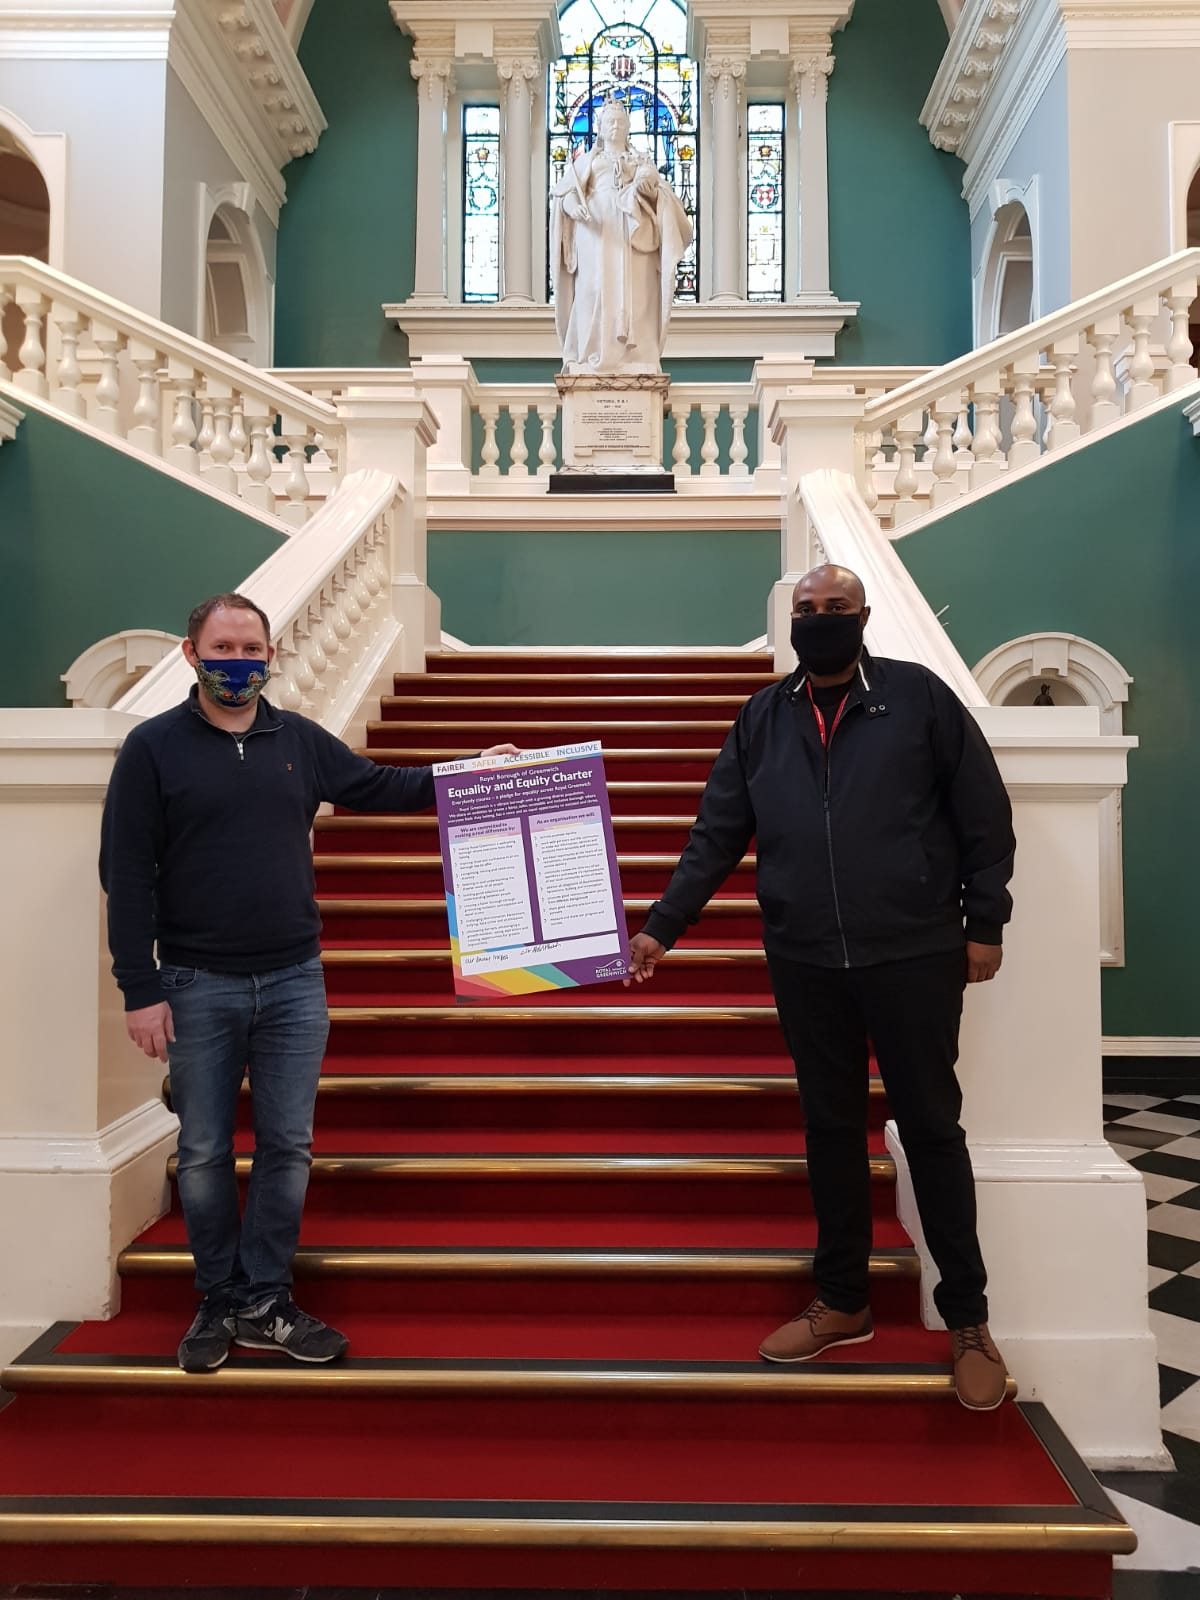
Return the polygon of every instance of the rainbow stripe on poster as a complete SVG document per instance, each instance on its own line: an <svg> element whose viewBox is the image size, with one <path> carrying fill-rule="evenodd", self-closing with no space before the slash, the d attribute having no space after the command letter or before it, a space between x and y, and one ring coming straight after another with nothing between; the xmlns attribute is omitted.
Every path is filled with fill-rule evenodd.
<svg viewBox="0 0 1200 1600"><path fill-rule="evenodd" d="M601 745L590 743L440 764L434 770L456 998L468 1001L493 1001L624 978L628 970L628 945Z"/></svg>

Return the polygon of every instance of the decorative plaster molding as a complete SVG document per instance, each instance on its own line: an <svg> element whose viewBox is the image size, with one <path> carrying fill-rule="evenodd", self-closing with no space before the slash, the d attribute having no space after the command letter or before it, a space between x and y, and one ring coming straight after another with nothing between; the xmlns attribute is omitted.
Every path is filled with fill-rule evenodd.
<svg viewBox="0 0 1200 1600"><path fill-rule="evenodd" d="M828 93L828 80L835 67L835 57L826 51L793 58L791 73L791 88L797 98L826 98Z"/></svg>
<svg viewBox="0 0 1200 1600"><path fill-rule="evenodd" d="M293 157L311 152L327 123L270 0L246 0L246 4L230 6L222 0L181 0L171 38L170 63L231 160L252 187L256 201L276 225L286 192L281 170Z"/></svg>
<svg viewBox="0 0 1200 1600"><path fill-rule="evenodd" d="M89 1137L72 1137L53 1134L11 1134L0 1138L0 1173L94 1176L114 1174L167 1139L173 1139L178 1131L178 1118L157 1098L143 1104Z"/></svg>
<svg viewBox="0 0 1200 1600"><path fill-rule="evenodd" d="M740 85L745 75L747 63L745 56L728 54L719 55L710 53L705 57L704 68L708 81L710 98L715 99L718 90L725 100L740 93Z"/></svg>
<svg viewBox="0 0 1200 1600"><path fill-rule="evenodd" d="M1199 397L1186 407L1184 413L1186 418L1192 424L1194 435L1200 438L1200 397Z"/></svg>
<svg viewBox="0 0 1200 1600"><path fill-rule="evenodd" d="M1200 1056L1200 1037L1192 1036L1104 1036L1101 1041L1104 1057L1152 1057L1171 1058Z"/></svg>
<svg viewBox="0 0 1200 1600"><path fill-rule="evenodd" d="M37 4L35 0L27 0L27 4L4 8L0 13L0 58L39 60L162 60L167 54L174 10L169 0L134 0L118 8L106 5L100 0L78 5Z"/></svg>
<svg viewBox="0 0 1200 1600"><path fill-rule="evenodd" d="M25 414L4 400L0 398L0 444L13 440L16 436L17 430Z"/></svg>
<svg viewBox="0 0 1200 1600"><path fill-rule="evenodd" d="M206 15L217 23L235 63L237 75L250 102L257 104L263 121L290 159L312 153L327 123L287 35L270 0L244 0L239 4L227 4L225 0L201 0Z"/></svg>
<svg viewBox="0 0 1200 1600"><path fill-rule="evenodd" d="M919 120L929 130L932 143L939 149L960 152L1025 8L1032 0L966 0Z"/></svg>

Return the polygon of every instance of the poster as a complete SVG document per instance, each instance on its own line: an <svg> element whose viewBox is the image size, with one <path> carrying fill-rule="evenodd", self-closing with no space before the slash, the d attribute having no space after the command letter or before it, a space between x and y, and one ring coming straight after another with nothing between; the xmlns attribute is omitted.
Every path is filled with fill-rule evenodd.
<svg viewBox="0 0 1200 1600"><path fill-rule="evenodd" d="M623 979L628 969L628 941L600 743L590 742L499 757L481 757L433 766L456 995L464 999L495 999Z"/></svg>

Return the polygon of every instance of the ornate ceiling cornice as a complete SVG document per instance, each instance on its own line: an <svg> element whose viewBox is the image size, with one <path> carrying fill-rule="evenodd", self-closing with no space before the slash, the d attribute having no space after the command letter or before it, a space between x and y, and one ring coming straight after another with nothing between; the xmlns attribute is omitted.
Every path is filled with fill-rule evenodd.
<svg viewBox="0 0 1200 1600"><path fill-rule="evenodd" d="M976 120L1029 0L966 0L919 120L929 130L931 141L937 148L960 153Z"/></svg>

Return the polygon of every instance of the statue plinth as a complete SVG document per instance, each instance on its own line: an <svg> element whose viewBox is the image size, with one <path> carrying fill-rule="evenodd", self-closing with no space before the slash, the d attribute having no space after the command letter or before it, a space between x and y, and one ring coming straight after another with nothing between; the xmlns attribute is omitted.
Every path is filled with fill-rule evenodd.
<svg viewBox="0 0 1200 1600"><path fill-rule="evenodd" d="M555 379L562 406L562 470L550 476L550 493L674 493L674 474L663 470L663 423L670 377L663 373L615 373L603 374L562 373Z"/></svg>

